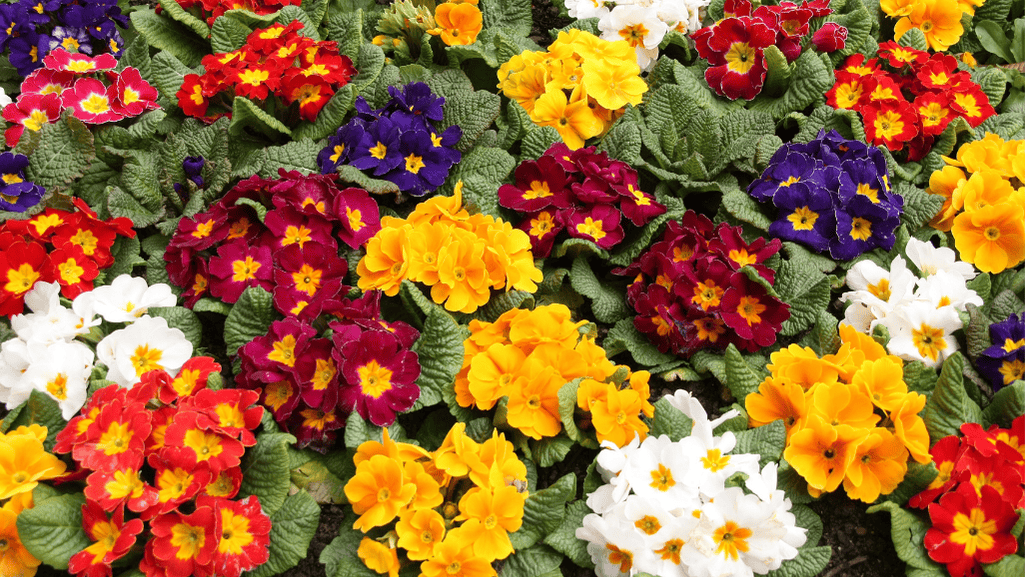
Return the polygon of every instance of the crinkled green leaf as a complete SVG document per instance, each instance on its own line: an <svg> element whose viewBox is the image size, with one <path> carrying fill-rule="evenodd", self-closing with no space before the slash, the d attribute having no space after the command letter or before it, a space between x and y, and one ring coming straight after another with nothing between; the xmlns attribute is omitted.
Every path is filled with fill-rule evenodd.
<svg viewBox="0 0 1025 577"><path fill-rule="evenodd" d="M743 191L738 189L731 189L723 193L722 198L722 206L727 212L741 221L751 225L760 230L767 231L772 222L761 210L759 203L753 199L750 195Z"/></svg>
<svg viewBox="0 0 1025 577"><path fill-rule="evenodd" d="M29 156L31 161L25 170L26 178L50 191L60 188L66 188L87 171L96 157L96 153L92 135L84 122L67 113L55 123L43 125L38 132L25 131L18 145L12 152Z"/></svg>
<svg viewBox="0 0 1025 577"><path fill-rule="evenodd" d="M576 474L568 473L550 486L542 490L531 492L524 504L523 522L521 528L509 535L510 539L515 550L519 551L531 547L547 535L553 532L561 525L564 518L567 502L574 497L576 489Z"/></svg>
<svg viewBox="0 0 1025 577"><path fill-rule="evenodd" d="M546 577L561 576L559 569L563 556L558 552L545 544L539 544L529 548L515 551L511 556L507 558L499 573L499 577Z"/></svg>
<svg viewBox="0 0 1025 577"><path fill-rule="evenodd" d="M982 565L985 574L989 577L1019 577L1025 573L1025 557L1018 555L1008 555L995 563Z"/></svg>
<svg viewBox="0 0 1025 577"><path fill-rule="evenodd" d="M816 546L814 547L803 547L799 549L798 556L794 559L783 561L779 569L767 573L773 577L813 577L820 574L828 564L831 557L832 551L831 546Z"/></svg>
<svg viewBox="0 0 1025 577"><path fill-rule="evenodd" d="M978 67L972 74L971 80L979 85L983 92L987 97L991 105L995 106L1002 101L1005 91L1007 83L1007 77L1001 69L989 67Z"/></svg>
<svg viewBox="0 0 1025 577"><path fill-rule="evenodd" d="M904 197L904 204L902 220L911 230L915 230L924 225L935 216L943 204L944 200L942 196L927 193L922 189L905 182L899 182L894 187L894 192Z"/></svg>
<svg viewBox="0 0 1025 577"><path fill-rule="evenodd" d="M665 223L671 220L679 220L685 212L683 202L673 196L660 199L667 208L666 212L656 217L641 228L640 232L635 235L631 235L627 241L622 243L617 247L616 252L607 260L611 264L621 266L627 266L640 256L652 243L655 236L662 232Z"/></svg>
<svg viewBox="0 0 1025 577"><path fill-rule="evenodd" d="M484 91L476 91L468 93L460 93L446 99L444 110L444 117L442 122L444 126L458 125L462 131L462 136L455 148L464 153L470 150L487 128L493 123L500 113L501 101L500 97L495 94Z"/></svg>
<svg viewBox="0 0 1025 577"><path fill-rule="evenodd" d="M565 435L561 434L555 437L545 437L540 440L530 440L529 445L532 459L538 467L550 467L562 461L566 456L575 443Z"/></svg>
<svg viewBox="0 0 1025 577"><path fill-rule="evenodd" d="M502 27L510 29L520 36L526 36L530 34L532 26L532 5L530 0L481 0L480 8L483 15L483 27L488 28Z"/></svg>
<svg viewBox="0 0 1025 577"><path fill-rule="evenodd" d="M329 18L326 25L327 39L337 42L339 53L347 56L354 62L358 59L360 48L363 43L364 14L362 10L358 10L351 12L334 12Z"/></svg>
<svg viewBox="0 0 1025 577"><path fill-rule="evenodd" d="M386 58L382 48L366 41L359 48L358 57L353 59L353 63L359 73L352 80L353 89L359 94L364 94L365 89L375 89L385 67ZM397 69L393 68L395 77L397 79ZM387 81L379 84L388 85Z"/></svg>
<svg viewBox="0 0 1025 577"><path fill-rule="evenodd" d="M725 360L723 355L704 349L696 352L691 358L691 363L695 371L702 373L711 373L715 378L721 382L727 381Z"/></svg>
<svg viewBox="0 0 1025 577"><path fill-rule="evenodd" d="M1013 4L1014 0L989 0L975 10L974 21L978 22L988 20L996 22L1007 21L1010 9Z"/></svg>
<svg viewBox="0 0 1025 577"><path fill-rule="evenodd" d="M995 424L1005 428L1010 428L1012 420L1020 415L1025 414L1025 381L1017 380L997 391L991 402L982 413L983 423L987 426Z"/></svg>
<svg viewBox="0 0 1025 577"><path fill-rule="evenodd" d="M575 379L564 384L558 391L558 408L559 416L566 434L571 440L579 442L583 440L589 441L590 448L598 448L597 442L582 433L576 424L575 417L575 413L577 406L577 400L579 383L581 379Z"/></svg>
<svg viewBox="0 0 1025 577"><path fill-rule="evenodd" d="M307 139L293 141L281 146L267 147L267 159L258 173L264 178L275 179L279 177L279 168L288 171L297 171L305 175L320 172L315 162L321 148L313 140Z"/></svg>
<svg viewBox="0 0 1025 577"><path fill-rule="evenodd" d="M791 78L792 70L786 57L780 49L774 45L770 45L763 50L765 58L766 77L762 90L764 94L771 95L776 95L784 93Z"/></svg>
<svg viewBox="0 0 1025 577"><path fill-rule="evenodd" d="M818 315L811 329L799 343L802 346L807 346L813 349L818 356L836 353L841 344L838 332L838 319L826 310L820 310Z"/></svg>
<svg viewBox="0 0 1025 577"><path fill-rule="evenodd" d="M774 119L779 120L794 111L799 111L816 102L824 101L824 95L834 83L834 78L831 70L831 66L827 66L828 57L812 50L805 50L793 64L793 71L787 92L778 98L772 98L763 96L753 101L749 108L753 110L760 110L770 113Z"/></svg>
<svg viewBox="0 0 1025 577"><path fill-rule="evenodd" d="M554 144L562 141L561 137L555 128L550 126L529 128L521 144L521 154L524 159L537 159Z"/></svg>
<svg viewBox="0 0 1025 577"><path fill-rule="evenodd" d="M189 27L169 18L158 15L151 9L138 9L130 13L132 25L146 40L150 46L166 52L174 56L185 65L190 67L199 65L203 56L209 52L209 46L204 39L200 39Z"/></svg>
<svg viewBox="0 0 1025 577"><path fill-rule="evenodd" d="M1019 295L1023 293L1016 293L1012 290L1001 290L996 296L990 304L989 316L994 319L1006 319L1013 314L1020 314L1025 308L1025 303Z"/></svg>
<svg viewBox="0 0 1025 577"><path fill-rule="evenodd" d="M616 323L606 336L603 345L609 357L614 356L623 350L627 350L638 364L648 367L662 365L673 361L675 357L665 353L661 353L654 344L634 327L632 318L623 318Z"/></svg>
<svg viewBox="0 0 1025 577"><path fill-rule="evenodd" d="M184 25L202 39L206 39L210 36L211 31L207 24L187 11L180 5L178 0L162 0L160 4L162 8L162 12L166 14L176 21Z"/></svg>
<svg viewBox="0 0 1025 577"><path fill-rule="evenodd" d="M247 449L241 464L243 475L240 491L245 494L258 496L263 510L271 515L283 505L287 497L291 483L289 468L288 447L296 442L296 438L288 433L263 433L258 436L256 445Z"/></svg>
<svg viewBox="0 0 1025 577"><path fill-rule="evenodd" d="M118 61L118 65L115 71L122 72L125 68L132 67L140 71L140 76L147 81L151 81L152 69L152 63L149 52L149 47L142 36L137 36L126 44L123 48L122 54Z"/></svg>
<svg viewBox="0 0 1025 577"><path fill-rule="evenodd" d="M468 335L465 328L458 324L453 317L438 306L434 306L426 318L420 336L410 350L418 354L421 372L416 384L420 387L420 396L411 410L434 405L443 402L443 390L452 388L457 374L462 366L464 351L463 342Z"/></svg>
<svg viewBox="0 0 1025 577"><path fill-rule="evenodd" d="M967 423L979 423L983 420L980 407L968 397L963 384L963 372L964 358L959 351L955 353L944 361L936 386L925 407L923 417L930 439L938 439L950 435L957 435L962 424Z"/></svg>
<svg viewBox="0 0 1025 577"><path fill-rule="evenodd" d="M43 443L46 450L52 452L56 436L66 425L61 409L54 398L38 390L32 390L27 400L19 406L19 411L13 411L3 420L3 430L7 431L22 426L27 426L33 424L41 425L47 427L47 436Z"/></svg>
<svg viewBox="0 0 1025 577"><path fill-rule="evenodd" d="M831 295L830 279L808 261L782 260L776 275L774 287L783 302L789 304L790 316L782 325L780 334L787 336L796 335L817 321L820 313L828 307Z"/></svg>
<svg viewBox="0 0 1025 577"><path fill-rule="evenodd" d="M846 28L848 32L845 43L845 47L835 53L836 56L846 57L859 52L872 33L873 19L863 3L859 1L847 2L841 13L834 13L826 17L825 22L834 22ZM810 30L809 34L815 32Z"/></svg>
<svg viewBox="0 0 1025 577"><path fill-rule="evenodd" d="M924 34L919 28L911 28L904 33L897 41L898 45L906 46L923 51L928 50L928 45Z"/></svg>
<svg viewBox="0 0 1025 577"><path fill-rule="evenodd" d="M172 106L177 106L177 99L175 95L180 89L183 83L185 74L194 73L186 64L169 52L158 52L152 59L152 79L161 96L161 100ZM139 13L134 11L133 15Z"/></svg>
<svg viewBox="0 0 1025 577"><path fill-rule="evenodd" d="M290 136L292 131L279 120L271 116L250 99L236 95L232 105L233 112L228 132L233 136L238 136L244 133L247 128L255 130L272 138L282 135Z"/></svg>
<svg viewBox="0 0 1025 577"><path fill-rule="evenodd" d="M592 302L592 311L599 322L608 323L614 323L630 314L629 310L624 300L623 293L619 286L597 278L591 268L587 259L579 255L574 261L571 269L570 280L573 288L582 295L588 297Z"/></svg>
<svg viewBox="0 0 1025 577"><path fill-rule="evenodd" d="M566 509L566 514L559 526L553 531L548 533L542 541L569 558L575 564L586 569L592 569L594 565L586 546L587 542L576 537L575 530L583 526L583 520L586 515L592 512L583 500L570 502Z"/></svg>
<svg viewBox="0 0 1025 577"><path fill-rule="evenodd" d="M428 79L427 84L436 95L443 97L447 99L455 96L459 94L468 93L473 91L473 85L469 77L462 70L451 68L446 68L434 74Z"/></svg>
<svg viewBox="0 0 1025 577"><path fill-rule="evenodd" d="M168 327L181 330L194 348L198 348L202 343L203 328L198 318L193 311L187 308L179 306L174 306L170 307L158 307L150 308L147 314L153 317L159 317L163 318L167 321Z"/></svg>
<svg viewBox="0 0 1025 577"><path fill-rule="evenodd" d="M655 437L666 435L674 442L688 436L692 433L693 425L692 419L675 407L667 399L661 398L654 403L655 412L651 424L649 435Z"/></svg>
<svg viewBox="0 0 1025 577"><path fill-rule="evenodd" d="M503 313L516 308L529 309L533 308L534 300L532 294L521 290L513 290L508 292L499 292L492 295L487 304L480 308L472 314L472 318L487 322L495 322Z"/></svg>
<svg viewBox="0 0 1025 577"><path fill-rule="evenodd" d="M736 399L743 399L749 394L757 391L759 385L769 373L763 369L757 369L748 363L736 347L731 343L727 348L724 355L725 367L726 385Z"/></svg>
<svg viewBox="0 0 1025 577"><path fill-rule="evenodd" d="M897 503L887 501L868 508L867 512L872 513L880 511L888 511L891 516L891 536L898 556L911 567L928 570L943 568L929 558L923 543L924 536L931 524L909 510L901 508Z"/></svg>
<svg viewBox="0 0 1025 577"><path fill-rule="evenodd" d="M358 169L349 165L341 165L337 167L337 171L340 181L350 183L371 193L379 195L388 194L397 194L399 190L398 186L391 181L376 179L368 176Z"/></svg>
<svg viewBox="0 0 1025 577"><path fill-rule="evenodd" d="M80 492L66 495L57 495L36 502L34 506L21 512L17 517L17 525L18 535L24 548L41 562L61 570L67 570L69 561L71 557L92 543L82 527L82 508L86 499Z"/></svg>
<svg viewBox="0 0 1025 577"><path fill-rule="evenodd" d="M256 338L265 335L276 315L273 306L273 299L272 294L261 287L255 286L245 289L225 320L224 337L226 348L228 355L236 355L237 349Z"/></svg>
<svg viewBox="0 0 1025 577"><path fill-rule="evenodd" d="M370 569L366 565L357 555L357 551L364 536L363 532L352 528L358 516L350 511L342 521L338 534L323 550L319 557L319 562L325 566L325 576L330 577L378 577L378 573Z"/></svg>
<svg viewBox="0 0 1025 577"><path fill-rule="evenodd" d="M598 149L607 152L610 157L618 159L630 164L638 163L641 159L641 148L642 142L640 129L635 123L627 122L619 122L599 141Z"/></svg>
<svg viewBox="0 0 1025 577"><path fill-rule="evenodd" d="M500 216L496 191L516 165L516 160L506 151L498 148L478 146L463 156L461 162L456 165L444 185L438 192L447 194L457 181L463 181L463 193L464 204L475 207L482 213L494 216Z"/></svg>
<svg viewBox="0 0 1025 577"><path fill-rule="evenodd" d="M234 19L228 18L218 18L214 23L211 30L211 44L212 50L216 53L225 53L234 51L243 46L246 42L246 38L253 31L248 26Z"/></svg>
<svg viewBox="0 0 1025 577"><path fill-rule="evenodd" d="M118 276L125 274L131 274L136 266L145 264L146 262L140 255L140 242L138 238L118 237L111 249L111 253L114 258L114 264L104 271L105 277L111 281ZM136 228L144 225L135 223Z"/></svg>
<svg viewBox="0 0 1025 577"><path fill-rule="evenodd" d="M297 565L306 555L309 545L316 533L320 516L320 507L314 498L304 491L300 491L287 497L281 507L271 514L270 556L267 562L248 573L249 577L269 577L280 574Z"/></svg>
<svg viewBox="0 0 1025 577"><path fill-rule="evenodd" d="M737 444L731 452L735 454L748 453L759 454L759 460L761 467L770 462L778 461L782 455L786 440L786 428L782 420L779 419L768 424L736 433Z"/></svg>
<svg viewBox="0 0 1025 577"><path fill-rule="evenodd" d="M347 417L344 438L345 446L350 449L356 449L363 443L367 441L383 442L383 428L375 425L363 419L358 412L353 412ZM387 427L390 439L396 442L411 442L400 423L396 422ZM415 440L411 444L418 444Z"/></svg>
<svg viewBox="0 0 1025 577"><path fill-rule="evenodd" d="M283 7L276 13L275 22L283 25L287 25L292 22L297 20L304 25L297 33L302 36L318 41L322 40L316 23L312 22L307 12L298 6L292 5L288 5Z"/></svg>
<svg viewBox="0 0 1025 577"><path fill-rule="evenodd" d="M208 297L204 297L198 301L192 308L194 312L211 312L226 316L230 313L232 306L227 304L220 300Z"/></svg>

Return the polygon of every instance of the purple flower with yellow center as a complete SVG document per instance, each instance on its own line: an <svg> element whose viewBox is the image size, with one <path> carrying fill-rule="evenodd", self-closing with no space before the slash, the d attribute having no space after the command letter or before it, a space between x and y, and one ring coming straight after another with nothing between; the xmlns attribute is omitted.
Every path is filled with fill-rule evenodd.
<svg viewBox="0 0 1025 577"><path fill-rule="evenodd" d="M1004 321L989 325L991 339L993 344L980 355L976 363L981 373L986 376L996 389L1009 385L1017 380L1025 380L1025 314L1013 314Z"/></svg>
<svg viewBox="0 0 1025 577"><path fill-rule="evenodd" d="M625 234L620 222L621 214L616 208L608 205L597 205L589 209L581 209L573 210L566 218L566 228L571 237L593 241L600 248L609 249L615 246L624 238Z"/></svg>
<svg viewBox="0 0 1025 577"><path fill-rule="evenodd" d="M445 148L434 146L430 132L423 130L410 130L400 134L398 152L403 161L396 168L384 177L394 183L403 191L414 196L421 196L443 184L448 175L451 164L441 152Z"/></svg>
<svg viewBox="0 0 1025 577"><path fill-rule="evenodd" d="M291 318L280 321L274 321L265 335L256 338L239 349L239 354L245 356L255 369L274 372L278 374L294 374L296 370L296 364L300 358L304 356L311 340L316 334L316 330L310 325Z"/></svg>
<svg viewBox="0 0 1025 577"><path fill-rule="evenodd" d="M246 288L257 285L268 291L273 290L273 261L271 248L263 244L251 245L239 239L221 245L218 249L217 255L211 258L209 266L211 276L210 289L211 294L230 304L236 302Z"/></svg>
<svg viewBox="0 0 1025 577"><path fill-rule="evenodd" d="M43 66L43 59L49 52L48 48L49 38L34 32L28 32L23 35L12 39L8 45L10 50L9 55L9 61L16 69L19 75L26 76Z"/></svg>
<svg viewBox="0 0 1025 577"><path fill-rule="evenodd" d="M878 171L874 163L868 157L843 161L840 166L842 171L837 192L838 201L841 206L845 205L856 196L862 196L868 198L874 204L882 204L888 207L894 205L894 196L901 201L894 207L896 208L902 205L901 196L891 193L887 182Z"/></svg>
<svg viewBox="0 0 1025 577"><path fill-rule="evenodd" d="M342 283L348 267L346 261L337 257L336 252L318 244L309 243L304 247L300 247L296 244L288 246L275 254L277 268L273 269L275 286L273 292L275 309L287 317L296 317L302 319L316 318L323 309L327 300L340 298L340 294L350 289Z"/></svg>
<svg viewBox="0 0 1025 577"><path fill-rule="evenodd" d="M399 138L402 133L398 125L388 118L384 117L366 127L366 131L355 148L351 151L349 164L361 170L373 170L373 176L380 177L384 175L403 164L404 160L399 148Z"/></svg>
<svg viewBox="0 0 1025 577"><path fill-rule="evenodd" d="M45 192L44 188L31 181L26 180L25 171L29 163L28 156L7 152L3 152L0 156L0 210L15 212L23 212L29 208L37 205Z"/></svg>
<svg viewBox="0 0 1025 577"><path fill-rule="evenodd" d="M857 195L841 209L835 209L836 221L836 236L830 240L829 251L832 258L840 260L850 260L867 251L876 248L891 249L895 242L895 230L899 223L899 213L895 210L888 210L886 206L874 204L869 198Z"/></svg>
<svg viewBox="0 0 1025 577"><path fill-rule="evenodd" d="M318 153L317 162L321 172L327 174L336 172L338 166L348 164L353 156L353 152L359 145L366 133L366 129L361 121L355 119L337 130L335 134L329 137L327 146ZM363 98L359 96L358 101Z"/></svg>
<svg viewBox="0 0 1025 577"><path fill-rule="evenodd" d="M743 273L735 272L730 281L730 286L723 295L720 306L721 320L734 332L736 338L732 341L739 349L752 352L775 343L777 334L780 330L782 323L790 317L789 306L778 299L769 295L764 287L752 281Z"/></svg>
<svg viewBox="0 0 1025 577"><path fill-rule="evenodd" d="M69 26L56 26L53 30L49 37L48 46L48 50L51 51L61 48L73 54L76 53L93 54L93 48L92 44L93 40L86 29Z"/></svg>
<svg viewBox="0 0 1025 577"><path fill-rule="evenodd" d="M435 95L427 84L420 82L413 82L400 89L393 86L387 88L392 98L383 108L383 113L404 124L416 126L416 122L422 127L429 129L430 125L429 121L441 121L443 117L443 105L446 99Z"/></svg>
<svg viewBox="0 0 1025 577"><path fill-rule="evenodd" d="M305 214L289 206L268 211L263 223L273 236L275 240L275 250L297 244L301 249L311 242L337 251L337 244L332 235L332 224L324 217L317 214Z"/></svg>
<svg viewBox="0 0 1025 577"><path fill-rule="evenodd" d="M771 224L768 231L771 237L802 243L817 251L823 251L828 248L830 240L835 234L835 216L833 210L833 199L825 189L811 186L805 183L796 183L777 192L771 199L779 211L779 218Z"/></svg>
<svg viewBox="0 0 1025 577"><path fill-rule="evenodd" d="M804 183L810 186L823 186L825 177L822 171L823 165L819 160L805 153L794 150L789 145L785 145L775 153L761 178L752 182L748 189L749 194L757 200L762 202L772 199L777 192L783 191L795 183Z"/></svg>
<svg viewBox="0 0 1025 577"><path fill-rule="evenodd" d="M331 340L326 338L317 338L310 340L302 355L296 361L295 368L300 385L300 393L302 401L308 405L324 411L333 410L337 407L339 366L332 354L334 346Z"/></svg>
<svg viewBox="0 0 1025 577"><path fill-rule="evenodd" d="M379 206L366 190L350 187L341 191L335 196L332 206L334 216L342 225L341 230L336 231L336 237L351 248L355 249L363 245L381 229Z"/></svg>
<svg viewBox="0 0 1025 577"><path fill-rule="evenodd" d="M420 390L416 383L421 371L417 354L403 347L395 335L386 330L362 330L358 337L347 341L335 349L334 358L341 368L339 407L349 412L356 411L363 418L378 426L387 426L394 423L397 412L408 410L420 396Z"/></svg>

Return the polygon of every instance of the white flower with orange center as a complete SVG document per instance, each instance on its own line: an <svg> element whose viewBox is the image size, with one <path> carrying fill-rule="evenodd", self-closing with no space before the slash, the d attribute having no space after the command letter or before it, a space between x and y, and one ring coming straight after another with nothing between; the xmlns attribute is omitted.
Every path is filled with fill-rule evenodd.
<svg viewBox="0 0 1025 577"><path fill-rule="evenodd" d="M34 388L56 400L65 420L70 420L85 404L88 382L93 367L94 355L91 349L82 343L62 341L47 345L40 343L29 343L28 348L32 362L24 374L24 380Z"/></svg>
<svg viewBox="0 0 1025 577"><path fill-rule="evenodd" d="M935 247L930 243L910 238L905 249L905 253L910 261L920 270L923 275L928 276L941 271L947 271L956 273L962 276L966 281L974 279L978 273L972 264L958 260L955 251L947 247Z"/></svg>
<svg viewBox="0 0 1025 577"><path fill-rule="evenodd" d="M891 337L886 347L890 353L908 361L917 360L932 368L940 366L945 359L958 350L958 343L952 334L963 327L957 312L953 307L936 308L931 302L917 301L890 314L879 323L888 329Z"/></svg>
<svg viewBox="0 0 1025 577"><path fill-rule="evenodd" d="M164 318L144 316L126 328L115 331L100 341L97 346L97 358L108 367L107 379L129 388L139 382L142 375L151 370L161 369L174 376L181 367L192 355L193 347L180 329L169 328Z"/></svg>
<svg viewBox="0 0 1025 577"><path fill-rule="evenodd" d="M959 311L965 311L968 303L980 307L984 305L983 301L974 290L967 288L965 280L963 276L955 272L939 271L919 281L919 286L915 293L916 299L930 303L937 308L949 306Z"/></svg>
<svg viewBox="0 0 1025 577"><path fill-rule="evenodd" d="M659 19L656 12L647 7L618 3L606 17L599 21L599 28L602 33L601 38L613 42L623 40L636 50L638 65L644 70L650 68L658 54L658 46L669 30L668 24Z"/></svg>
<svg viewBox="0 0 1025 577"><path fill-rule="evenodd" d="M89 293L82 293L92 299L95 312L109 322L133 322L146 313L150 307L169 307L177 305L177 298L173 293L169 285L159 283L149 286L145 279L124 274L119 276L109 285L97 287Z"/></svg>
<svg viewBox="0 0 1025 577"><path fill-rule="evenodd" d="M897 255L892 262L889 271L869 260L860 261L853 266L847 275L846 281L848 286L854 290L842 294L841 299L853 301L854 305L845 310L845 322L854 326L861 332L870 332L879 321L895 309L910 303L912 299L916 277L907 267L903 258Z"/></svg>

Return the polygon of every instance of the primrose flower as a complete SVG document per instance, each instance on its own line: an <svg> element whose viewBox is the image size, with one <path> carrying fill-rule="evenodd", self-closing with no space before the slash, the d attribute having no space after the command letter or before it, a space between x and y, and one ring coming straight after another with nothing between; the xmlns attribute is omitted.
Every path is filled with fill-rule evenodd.
<svg viewBox="0 0 1025 577"><path fill-rule="evenodd" d="M1002 202L995 205L990 205L971 211L967 210L955 217L951 230L955 239L955 245L964 261L973 264L982 272L998 273L1017 265L1025 260L1025 209L1020 204L1011 202Z"/></svg>
<svg viewBox="0 0 1025 577"><path fill-rule="evenodd" d="M952 333L962 328L962 324L956 310L951 307L936 308L932 303L917 301L892 312L879 322L889 330L891 338L887 345L889 352L906 360L918 360L931 367L937 367L949 356L959 349L958 344Z"/></svg>
<svg viewBox="0 0 1025 577"><path fill-rule="evenodd" d="M776 32L763 22L749 17L735 17L725 19L713 26L699 30L693 34L699 55L709 61L710 66L705 73L706 80L715 92L732 100L739 98L751 100L761 91L767 72L763 49L776 43Z"/></svg>
<svg viewBox="0 0 1025 577"><path fill-rule="evenodd" d="M105 337L97 346L97 359L108 367L107 378L123 386L129 387L139 382L142 375L151 370L161 369L173 374L192 356L193 346L185 337L183 332L176 328L169 328L165 318L144 316L126 328L115 331Z"/></svg>
<svg viewBox="0 0 1025 577"><path fill-rule="evenodd" d="M0 552L0 570L5 575L35 575L41 561L37 559L25 548L20 539L16 524L18 513L7 506L0 507L0 540L7 545Z"/></svg>
<svg viewBox="0 0 1025 577"><path fill-rule="evenodd" d="M46 435L46 427L31 426L33 427L21 427L0 436L0 500L30 492L37 486L39 481L50 479L62 475L65 470L65 464L44 449L42 442Z"/></svg>
<svg viewBox="0 0 1025 577"><path fill-rule="evenodd" d="M924 543L930 558L946 565L951 574L958 577L978 573L980 563L992 563L1017 550L1017 543L1009 531L1018 518L1010 504L1003 500L997 490L989 486L982 487L980 496L969 483L962 483L957 490L946 493L937 503L930 504L928 508L933 525L926 533Z"/></svg>
<svg viewBox="0 0 1025 577"><path fill-rule="evenodd" d="M921 29L924 34L929 48L938 52L946 51L949 47L958 41L964 32L961 22L962 10L957 0L922 0L910 4L910 11L896 22L894 29L895 40L899 40L908 29L915 28Z"/></svg>
<svg viewBox="0 0 1025 577"><path fill-rule="evenodd" d="M430 35L440 36L443 42L449 46L474 44L482 28L483 20L481 11L473 3L460 3L446 2L436 7L434 17L438 27L427 31Z"/></svg>
<svg viewBox="0 0 1025 577"><path fill-rule="evenodd" d="M352 527L365 532L372 528L386 524L396 517L399 512L415 495L416 485L404 477L400 464L395 460L383 455L375 455L357 465L356 473L345 486L344 491L355 512L360 515Z"/></svg>
<svg viewBox="0 0 1025 577"><path fill-rule="evenodd" d="M82 297L91 302L93 311L107 321L116 323L133 322L145 315L150 307L168 307L175 306L177 300L169 285L159 283L149 286L145 279L126 274L118 276L111 284L96 288Z"/></svg>
<svg viewBox="0 0 1025 577"><path fill-rule="evenodd" d="M1013 314L1005 320L990 325L989 330L993 344L985 350L977 360L978 367L996 389L1006 386L1017 380L1025 380L1025 315Z"/></svg>

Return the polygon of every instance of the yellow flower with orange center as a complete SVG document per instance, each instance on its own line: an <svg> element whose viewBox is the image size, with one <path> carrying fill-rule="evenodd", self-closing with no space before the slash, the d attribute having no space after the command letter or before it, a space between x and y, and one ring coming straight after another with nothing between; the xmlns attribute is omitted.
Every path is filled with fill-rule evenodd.
<svg viewBox="0 0 1025 577"><path fill-rule="evenodd" d="M381 455L375 455L359 464L355 474L344 487L344 491L355 512L360 515L352 527L365 532L374 527L382 526L395 518L401 508L414 498L416 491L416 485L405 478L401 465L397 460Z"/></svg>
<svg viewBox="0 0 1025 577"><path fill-rule="evenodd" d="M431 35L440 36L443 42L448 46L473 44L482 30L483 22L482 12L474 5L467 3L457 3L447 2L436 7L434 17L438 27L427 31Z"/></svg>

